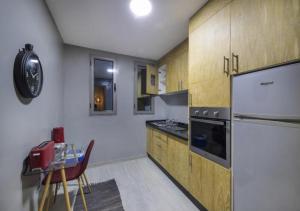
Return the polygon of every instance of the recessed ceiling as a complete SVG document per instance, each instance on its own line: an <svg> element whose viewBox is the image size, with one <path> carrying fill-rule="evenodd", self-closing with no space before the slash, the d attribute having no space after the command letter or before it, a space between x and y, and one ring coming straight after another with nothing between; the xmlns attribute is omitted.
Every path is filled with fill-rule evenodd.
<svg viewBox="0 0 300 211"><path fill-rule="evenodd" d="M188 36L188 22L190 17L208 1L206 0L151 0L152 6L152 11L147 17L136 17L131 11L129 7L130 0L45 0L65 43L90 48L149 59L157 60L182 41Z"/></svg>

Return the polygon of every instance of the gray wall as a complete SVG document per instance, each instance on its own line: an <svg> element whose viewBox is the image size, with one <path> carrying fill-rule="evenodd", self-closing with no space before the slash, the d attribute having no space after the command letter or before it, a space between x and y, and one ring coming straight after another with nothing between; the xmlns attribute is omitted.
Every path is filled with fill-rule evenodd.
<svg viewBox="0 0 300 211"><path fill-rule="evenodd" d="M188 123L188 94L186 93L182 93L184 94L171 95L161 96L161 97L166 104L166 114L168 119L174 119L181 122Z"/></svg>
<svg viewBox="0 0 300 211"><path fill-rule="evenodd" d="M62 60L62 48L61 39L50 17L47 9L43 1L39 0L1 0L0 11L0 67L1 71L0 84L0 138L1 142L0 163L0 210L4 211L37 210L33 206L36 201L33 198L37 196L36 185L38 178L34 177L21 178L22 162L32 147L38 144L42 141L50 139L50 132L52 127L63 124L63 111ZM40 57L44 71L44 85L40 96L27 105L21 103L16 94L13 81L13 70L14 60L19 48L22 48L26 42L32 43L36 52Z"/></svg>
<svg viewBox="0 0 300 211"><path fill-rule="evenodd" d="M124 159L132 158L145 155L146 147L145 137L146 136L145 120L166 118L166 106L163 100L159 97L155 97L155 115L133 115L134 89L134 61L141 59L120 55L88 49L69 45L65 45L64 52L64 121L66 141L86 145L92 139L96 140L94 151L91 157L91 163L101 163ZM90 70L89 63L91 54L103 57L115 59L118 71L116 76L117 84L117 115L107 116L89 116L89 109Z"/></svg>

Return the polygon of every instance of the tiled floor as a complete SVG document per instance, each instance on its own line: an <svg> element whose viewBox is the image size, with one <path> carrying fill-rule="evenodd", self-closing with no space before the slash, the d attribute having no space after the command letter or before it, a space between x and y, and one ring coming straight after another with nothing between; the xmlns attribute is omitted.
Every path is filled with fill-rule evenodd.
<svg viewBox="0 0 300 211"><path fill-rule="evenodd" d="M87 169L87 175L91 183L96 183L106 181L114 178L118 185L121 195L122 201L125 211L196 211L198 210L192 203L169 179L150 159L146 158L139 159L100 166ZM63 210L64 206L63 196L59 198L56 204L51 210ZM70 194L72 199L77 187L70 183L68 188L74 190L73 194Z"/></svg>

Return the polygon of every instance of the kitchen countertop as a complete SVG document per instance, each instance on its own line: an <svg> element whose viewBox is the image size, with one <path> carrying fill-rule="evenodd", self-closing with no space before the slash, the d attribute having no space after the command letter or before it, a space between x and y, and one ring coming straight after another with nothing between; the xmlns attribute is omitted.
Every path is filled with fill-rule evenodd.
<svg viewBox="0 0 300 211"><path fill-rule="evenodd" d="M148 126L156 129L161 130L161 131L166 133L177 137L186 141L188 141L188 124L179 122L175 122L177 127L183 128L186 130L175 130L174 127L158 126L154 124L157 123L165 121L166 120L152 120L150 121L146 121L146 126Z"/></svg>

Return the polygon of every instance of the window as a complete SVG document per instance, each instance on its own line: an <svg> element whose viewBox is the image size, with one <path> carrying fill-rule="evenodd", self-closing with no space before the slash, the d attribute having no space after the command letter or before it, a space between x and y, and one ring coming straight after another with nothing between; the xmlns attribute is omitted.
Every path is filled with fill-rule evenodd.
<svg viewBox="0 0 300 211"><path fill-rule="evenodd" d="M105 115L116 114L116 95L115 72L115 64L114 60L105 58L96 57L92 56L91 59L91 76L90 111L90 115Z"/></svg>
<svg viewBox="0 0 300 211"><path fill-rule="evenodd" d="M149 65L142 63L136 63L135 66L135 84L134 88L135 92L134 96L134 113L137 114L154 114L154 95L150 94L147 94L145 90L147 78L147 70ZM154 85L157 83L157 76L153 75L150 75L150 83Z"/></svg>

